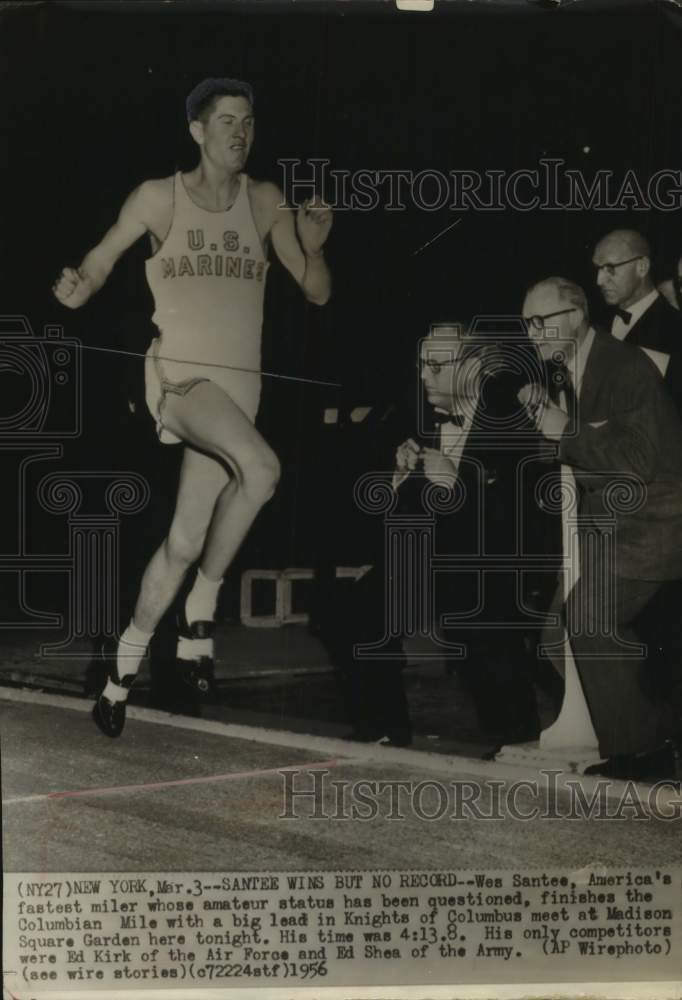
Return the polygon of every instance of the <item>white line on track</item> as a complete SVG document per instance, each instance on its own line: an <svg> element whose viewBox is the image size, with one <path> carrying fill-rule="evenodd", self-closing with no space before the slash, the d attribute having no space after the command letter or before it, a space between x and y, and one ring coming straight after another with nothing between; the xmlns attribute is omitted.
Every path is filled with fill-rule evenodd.
<svg viewBox="0 0 682 1000"><path fill-rule="evenodd" d="M325 768L330 769L337 766L337 760L328 760L308 763L237 772L197 776L150 783L135 783L113 786L100 786L14 797L3 800L3 805L88 796L97 796L121 793L156 791L172 787L206 784L277 774L292 770L304 769L309 770Z"/></svg>
<svg viewBox="0 0 682 1000"><path fill-rule="evenodd" d="M496 781L539 780L541 772L536 768L451 755L430 753L425 751L360 743L353 741L187 717L136 706L128 706L127 719L246 741L288 749L304 750L321 754L336 761L336 766L383 765L399 765L403 768L446 775L452 780L472 777ZM605 786L605 797L622 800L626 793L637 798L646 811L648 800L649 786L632 782L614 781L565 773L557 776L555 786L557 791L568 791L569 787L578 784L588 796ZM91 702L78 698L20 689L5 688L0 691L0 700L58 708L87 713L91 712ZM659 788L656 797L656 808L680 806L680 795L671 788ZM281 769L304 768L306 764L292 765L282 765ZM34 797L27 796L15 801L31 802ZM93 738L106 738L93 732ZM9 798L4 804L12 804Z"/></svg>

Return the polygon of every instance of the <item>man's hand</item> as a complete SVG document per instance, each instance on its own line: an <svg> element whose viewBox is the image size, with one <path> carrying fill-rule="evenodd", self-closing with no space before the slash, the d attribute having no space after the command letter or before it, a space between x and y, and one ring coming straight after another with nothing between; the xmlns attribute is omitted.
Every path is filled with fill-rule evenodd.
<svg viewBox="0 0 682 1000"><path fill-rule="evenodd" d="M568 416L562 409L548 400L545 405L538 413L538 418L537 427L541 434L546 438L553 441L560 441L568 422Z"/></svg>
<svg viewBox="0 0 682 1000"><path fill-rule="evenodd" d="M72 309L78 308L84 304L94 291L92 284L87 275L80 270L69 268L64 268L59 277L52 287L53 294L62 305Z"/></svg>
<svg viewBox="0 0 682 1000"><path fill-rule="evenodd" d="M272 222L270 232L272 246L279 260L292 276L302 290L308 301L320 306L326 305L331 293L331 277L322 249L331 227L332 219L331 210L318 199L307 199L296 213L284 205L284 194L274 185L264 181L260 189L265 209L271 213Z"/></svg>
<svg viewBox="0 0 682 1000"><path fill-rule="evenodd" d="M430 448L424 448L421 453L424 474L433 483L449 489L453 488L457 477L457 473L454 465L450 459L443 455L439 450Z"/></svg>
<svg viewBox="0 0 682 1000"><path fill-rule="evenodd" d="M413 439L409 439L399 446L396 452L396 467L399 472L408 473L415 470L420 456L420 448Z"/></svg>
<svg viewBox="0 0 682 1000"><path fill-rule="evenodd" d="M410 438L398 447L396 453L396 469L393 476L392 485L394 490L397 490L402 483L407 479L410 473L416 469L420 456L420 449L418 445L414 440Z"/></svg>
<svg viewBox="0 0 682 1000"><path fill-rule="evenodd" d="M128 196L121 209L117 219L97 245L88 251L78 268L64 268L52 287L53 294L62 305L72 309L79 308L102 287L121 255L141 237L146 233L154 231L148 220L158 220L172 211L172 178L161 181L145 181Z"/></svg>
<svg viewBox="0 0 682 1000"><path fill-rule="evenodd" d="M332 223L332 213L330 208L319 199L307 199L298 210L296 217L296 228L299 241L306 256L318 256L329 234Z"/></svg>
<svg viewBox="0 0 682 1000"><path fill-rule="evenodd" d="M543 394L539 396L532 386L526 385L518 392L517 397L526 410L529 417L534 423L537 429L545 438L555 441L560 440L568 422L568 415L559 407L553 403Z"/></svg>

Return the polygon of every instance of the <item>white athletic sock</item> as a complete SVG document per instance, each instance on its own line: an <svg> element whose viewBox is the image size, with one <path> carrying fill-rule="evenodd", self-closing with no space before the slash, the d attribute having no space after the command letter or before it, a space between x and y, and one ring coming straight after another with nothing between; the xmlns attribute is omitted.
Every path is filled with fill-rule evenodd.
<svg viewBox="0 0 682 1000"><path fill-rule="evenodd" d="M186 619L189 625L195 621L213 621L217 604L218 594L223 581L222 578L216 581L205 576L199 567L194 584L187 598L185 608Z"/></svg>
<svg viewBox="0 0 682 1000"><path fill-rule="evenodd" d="M153 634L144 632L137 627L132 620L118 641L116 664L118 675L121 680L131 675L137 675L140 665ZM109 701L126 701L129 690L109 679L103 693Z"/></svg>
<svg viewBox="0 0 682 1000"><path fill-rule="evenodd" d="M126 701L128 696L128 689L122 687L109 679L102 693L102 694L109 702L115 702Z"/></svg>
<svg viewBox="0 0 682 1000"><path fill-rule="evenodd" d="M192 639L184 637L179 637L177 645L177 658L181 660L198 660L204 657L213 658L214 647L213 640L209 638L201 639Z"/></svg>

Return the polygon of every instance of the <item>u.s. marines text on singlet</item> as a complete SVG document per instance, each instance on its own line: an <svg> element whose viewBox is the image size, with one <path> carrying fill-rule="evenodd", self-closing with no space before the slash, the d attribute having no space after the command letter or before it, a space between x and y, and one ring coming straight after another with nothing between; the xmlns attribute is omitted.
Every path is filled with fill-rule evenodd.
<svg viewBox="0 0 682 1000"><path fill-rule="evenodd" d="M268 264L250 209L247 174L241 174L238 194L232 206L223 212L204 209L191 201L180 172L174 176L174 202L171 229L158 251L146 261L146 275L155 303L153 319L161 334L150 346L146 368L148 406L157 422L160 437L165 443L178 439L163 428L160 409L166 392L184 392L198 380L209 379L221 387L252 421L255 417L260 399L260 386L261 344L264 293Z"/></svg>

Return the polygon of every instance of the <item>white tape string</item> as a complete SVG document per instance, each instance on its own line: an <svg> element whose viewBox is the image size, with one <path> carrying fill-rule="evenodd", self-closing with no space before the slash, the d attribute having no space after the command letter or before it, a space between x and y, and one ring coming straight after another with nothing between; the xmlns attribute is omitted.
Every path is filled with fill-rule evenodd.
<svg viewBox="0 0 682 1000"><path fill-rule="evenodd" d="M271 372L232 365L167 357L159 355L154 355L158 360L177 363L232 370L246 373L255 374L270 378L331 387L342 388L341 383ZM80 344L78 348L85 350L123 355L145 359L148 356L144 353L111 348Z"/></svg>

